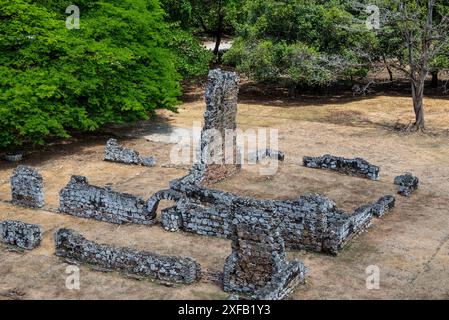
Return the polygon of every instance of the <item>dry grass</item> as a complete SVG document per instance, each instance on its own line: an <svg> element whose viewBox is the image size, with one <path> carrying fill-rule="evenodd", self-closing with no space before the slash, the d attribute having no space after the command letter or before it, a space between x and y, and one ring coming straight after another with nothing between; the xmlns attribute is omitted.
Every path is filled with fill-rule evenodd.
<svg viewBox="0 0 449 320"><path fill-rule="evenodd" d="M302 259L310 270L307 284L294 292L293 299L378 298L449 298L449 164L449 140L445 131L449 126L449 101L442 99L426 99L427 124L438 134L424 134L404 135L393 130L396 122L408 123L413 117L409 98L380 96L340 103L320 101L314 102L275 101L264 104L254 104L243 101L239 106L238 124L242 128L270 127L279 129L280 149L286 153L286 159L275 176L269 178L258 175L257 167L247 167L239 175L217 184L216 188L262 198L294 198L306 192L321 192L334 199L339 206L348 211L383 195L395 193L394 176L410 170L422 180L421 188L410 198L398 197L397 206L389 215L375 222L371 228L357 238L336 257L304 252L290 252L289 257ZM6 202L10 199L9 180L14 165L2 161L0 170L0 219L17 219L42 225L45 231L44 240L40 248L22 254L7 251L5 247L0 248L0 298L12 299L218 299L227 297L221 288L212 283L202 282L189 286L168 287L149 281L137 281L116 273L101 273L81 265L81 290L74 292L65 289L65 262L54 256L52 235L57 228L66 227L75 229L90 239L105 243L134 247L164 254L188 255L197 259L204 269L222 269L224 261L230 251L229 241L183 233L167 233L158 225L150 227L129 225L119 226L43 211L38 211L15 207ZM113 182L113 189L148 197L154 192L168 186L168 181L186 174L185 169L136 167L103 162L102 155L105 138L50 148L32 155L24 163L38 167L45 178L47 209L55 209L58 205L58 192L68 181L71 174L86 175L92 183L102 185ZM321 155L326 153L349 157L360 156L381 167L381 180L377 182L301 167L302 155ZM201 121L204 108L202 100L184 104L178 114L160 113L160 123L189 128L194 121ZM145 154L156 154L159 164L168 163L171 145L151 142L137 138L124 140L126 145L134 147ZM381 290L367 290L365 286L365 267L375 264L381 268Z"/></svg>

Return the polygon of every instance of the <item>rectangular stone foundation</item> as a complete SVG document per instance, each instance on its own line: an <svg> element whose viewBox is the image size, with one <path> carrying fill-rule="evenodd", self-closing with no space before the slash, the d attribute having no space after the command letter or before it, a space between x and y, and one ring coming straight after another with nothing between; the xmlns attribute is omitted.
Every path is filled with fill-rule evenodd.
<svg viewBox="0 0 449 320"><path fill-rule="evenodd" d="M242 197L229 193L182 183L178 184L175 182L171 184L172 191L180 194L175 206L163 210L161 218L164 229L173 231L181 230L202 235L230 238L232 234L232 222L236 212L244 210L249 217L261 210L280 217L280 231L287 248L301 250L305 250L328 253L335 255L350 239L364 230L371 224L373 214L371 210L359 211L349 214L337 208L334 202L324 196L317 194L311 194L303 196L296 200L259 200L251 198ZM147 209L155 212L155 207Z"/></svg>

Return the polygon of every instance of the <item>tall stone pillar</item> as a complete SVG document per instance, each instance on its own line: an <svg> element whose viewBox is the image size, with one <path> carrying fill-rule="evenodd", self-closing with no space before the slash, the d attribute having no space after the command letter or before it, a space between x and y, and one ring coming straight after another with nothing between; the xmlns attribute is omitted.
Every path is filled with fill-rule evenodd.
<svg viewBox="0 0 449 320"><path fill-rule="evenodd" d="M206 111L204 115L204 126L201 135L200 157L199 162L196 166L197 173L195 179L205 185L216 182L234 174L240 170L241 166L238 162L239 157L236 145L236 137L235 133L236 127L237 105L239 86L239 78L237 74L233 72L229 72L216 69L209 72L205 95L206 105Z"/></svg>

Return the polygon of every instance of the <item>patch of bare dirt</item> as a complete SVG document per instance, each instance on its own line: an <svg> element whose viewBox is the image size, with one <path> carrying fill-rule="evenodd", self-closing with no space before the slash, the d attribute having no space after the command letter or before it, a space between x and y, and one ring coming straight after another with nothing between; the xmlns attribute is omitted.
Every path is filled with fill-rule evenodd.
<svg viewBox="0 0 449 320"><path fill-rule="evenodd" d="M216 188L254 197L282 199L295 198L307 192L323 193L335 201L340 208L350 211L363 204L374 201L384 194L395 194L394 177L409 170L421 179L420 189L409 198L397 197L397 207L383 219L377 219L369 230L356 238L336 257L304 252L289 252L289 257L302 259L310 270L307 283L292 295L291 299L384 299L449 298L449 165L449 141L447 135L404 135L390 129L397 121L408 123L413 117L410 99L403 97L379 96L336 103L332 101L265 104L246 101L239 104L238 123L241 129L267 127L279 129L279 148L287 157L273 177L260 176L257 166L246 166L241 173L217 184ZM31 210L10 205L9 179L15 164L0 162L0 219L17 219L41 225L45 231L42 246L30 252L11 252L4 246L0 247L0 299L221 299L227 297L216 280L231 249L229 241L183 233L165 232L161 226L114 225L41 210ZM172 145L142 138L152 133L169 134L172 127L191 128L193 123L202 121L205 103L200 99L181 105L178 115L162 111L157 121L140 123L135 129L120 131L121 143L158 158L158 165L153 168L124 165L101 161L106 137L49 147L28 156L23 163L37 167L45 178L46 209L55 210L58 206L58 193L73 174L87 176L92 184L103 185L111 182L113 189L147 197L168 185L169 180L185 175L188 168L167 166ZM113 272L103 273L81 265L81 291L70 291L65 286L67 262L54 256L53 234L60 227L74 228L89 239L104 243L138 248L163 254L192 256L199 261L206 272L203 280L193 285L169 287L160 283L135 279ZM302 167L302 157L327 154L349 157L359 156L381 167L381 178L378 182ZM449 127L449 100L428 98L425 103L428 127L444 130ZM367 290L365 268L376 264L381 270L380 290ZM171 204L167 200L160 208Z"/></svg>

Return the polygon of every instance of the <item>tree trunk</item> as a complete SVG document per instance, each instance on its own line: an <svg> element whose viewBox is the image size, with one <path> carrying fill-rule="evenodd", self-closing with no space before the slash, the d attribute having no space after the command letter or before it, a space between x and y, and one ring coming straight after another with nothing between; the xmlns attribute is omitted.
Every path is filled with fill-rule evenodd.
<svg viewBox="0 0 449 320"><path fill-rule="evenodd" d="M390 65L389 65L385 56L383 56L383 59L384 63L389 75L389 78L390 82L393 82L394 80L392 69L390 67Z"/></svg>
<svg viewBox="0 0 449 320"><path fill-rule="evenodd" d="M415 121L414 125L417 130L421 130L425 128L424 111L423 99L424 97L424 81L417 80L416 82L412 81L412 91L413 101L415 116Z"/></svg>
<svg viewBox="0 0 449 320"><path fill-rule="evenodd" d="M222 36L223 20L224 18L222 14L220 14L216 32L216 42L215 47L213 53L216 56L218 56L219 52L220 44L221 44Z"/></svg>
<svg viewBox="0 0 449 320"><path fill-rule="evenodd" d="M387 70L389 74L390 83L391 82L395 81L394 80L393 73L390 67L388 66L387 65Z"/></svg>
<svg viewBox="0 0 449 320"><path fill-rule="evenodd" d="M438 88L439 81L438 74L438 70L432 72L432 88Z"/></svg>

